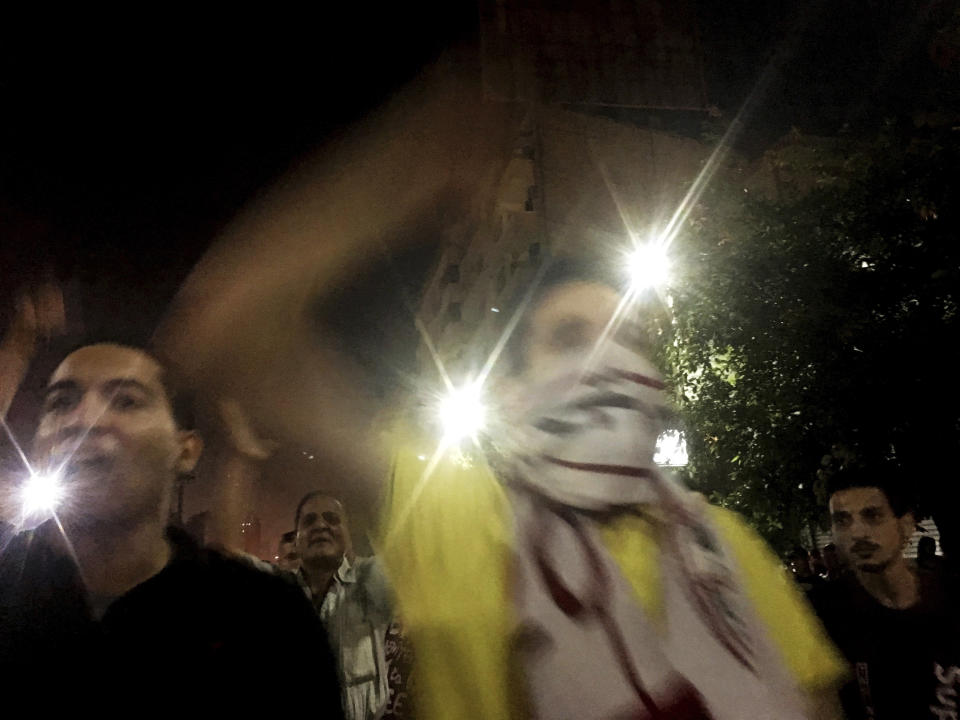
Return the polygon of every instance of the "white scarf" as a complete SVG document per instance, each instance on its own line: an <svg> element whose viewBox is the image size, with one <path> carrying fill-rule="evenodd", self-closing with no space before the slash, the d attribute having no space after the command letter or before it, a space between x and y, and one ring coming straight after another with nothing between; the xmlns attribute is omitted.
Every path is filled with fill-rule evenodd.
<svg viewBox="0 0 960 720"><path fill-rule="evenodd" d="M514 490L514 511L518 539L515 601L521 629L518 647L524 662L535 718L676 718L728 720L803 719L800 696L743 591L738 570L723 541L706 516L704 502L656 469L652 460L665 406L662 380L648 359L608 338L586 366L573 360L524 388L524 399L513 406L511 435L505 449ZM660 563L667 629L653 623L636 601L634 592L601 541L596 517L624 512L645 512L663 520Z"/></svg>

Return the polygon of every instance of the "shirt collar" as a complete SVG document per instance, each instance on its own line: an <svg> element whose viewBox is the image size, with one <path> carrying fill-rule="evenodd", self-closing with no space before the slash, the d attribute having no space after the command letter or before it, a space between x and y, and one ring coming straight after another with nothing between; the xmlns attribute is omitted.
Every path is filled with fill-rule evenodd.
<svg viewBox="0 0 960 720"><path fill-rule="evenodd" d="M356 574L353 566L345 555L341 563L333 577L336 583L343 585L352 584L356 582ZM296 575L300 585L311 599L313 598L308 579L302 567L297 570Z"/></svg>
<svg viewBox="0 0 960 720"><path fill-rule="evenodd" d="M343 584L353 584L356 580L355 569L345 554L343 559L335 575L337 581Z"/></svg>

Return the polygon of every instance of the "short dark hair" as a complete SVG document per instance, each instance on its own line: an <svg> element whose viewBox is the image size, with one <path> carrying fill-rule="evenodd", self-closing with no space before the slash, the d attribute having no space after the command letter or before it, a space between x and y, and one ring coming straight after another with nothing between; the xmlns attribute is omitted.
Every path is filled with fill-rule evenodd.
<svg viewBox="0 0 960 720"><path fill-rule="evenodd" d="M808 551L801 546L795 546L788 556L788 560L809 560L810 556Z"/></svg>
<svg viewBox="0 0 960 720"><path fill-rule="evenodd" d="M828 503L835 493L852 488L876 488L884 494L895 516L899 518L914 509L914 503L902 480L902 470L891 461L872 464L854 464L845 466L832 473L826 482Z"/></svg>
<svg viewBox="0 0 960 720"><path fill-rule="evenodd" d="M318 497L328 497L333 499L345 510L345 505L337 496L323 490L316 490L308 493L300 500L297 506L295 514L294 537L299 527L299 522L302 512L304 506L311 500Z"/></svg>

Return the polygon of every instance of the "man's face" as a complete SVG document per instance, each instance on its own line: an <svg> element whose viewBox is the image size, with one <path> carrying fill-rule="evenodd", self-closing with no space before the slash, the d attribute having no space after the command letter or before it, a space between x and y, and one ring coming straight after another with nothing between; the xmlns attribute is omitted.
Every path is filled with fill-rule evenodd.
<svg viewBox="0 0 960 720"><path fill-rule="evenodd" d="M347 546L345 520L345 516L341 503L334 498L326 496L318 496L310 499L302 508L297 529L296 547L300 555L301 563L306 566L333 569L341 564Z"/></svg>
<svg viewBox="0 0 960 720"><path fill-rule="evenodd" d="M841 555L847 559L851 566L864 573L880 573L893 564L902 560L902 549L914 526L912 513L906 513L900 519L895 516L884 492L878 488L864 487L838 491L831 496L829 504L834 541Z"/></svg>
<svg viewBox="0 0 960 720"><path fill-rule="evenodd" d="M296 572L300 564L300 557L294 541L287 542L281 541L278 547L278 557L277 564L280 569L295 572Z"/></svg>
<svg viewBox="0 0 960 720"><path fill-rule="evenodd" d="M78 522L131 523L167 510L171 485L178 473L189 472L197 462L201 446L195 434L177 429L158 363L143 352L131 348L108 344L83 347L67 357L52 375L46 391L42 413L34 441L34 453L37 466L47 470L61 468L68 494L62 513Z"/></svg>
<svg viewBox="0 0 960 720"><path fill-rule="evenodd" d="M524 369L505 384L505 396L523 397L529 387L534 387L563 376L575 368L581 369L606 333L611 333L617 344L631 351L630 366L619 369L660 381L661 375L655 366L646 356L637 323L623 311L621 294L607 285L589 282L573 282L550 289L532 312L524 348ZM663 417L667 412L665 395L658 390L648 389L644 399L650 424L649 431L637 436L637 441L652 458ZM610 325L614 318L619 319L615 326Z"/></svg>
<svg viewBox="0 0 960 720"><path fill-rule="evenodd" d="M532 314L529 326L529 337L526 341L524 374L530 377L540 377L552 374L555 368L566 360L584 358L588 355L614 316L622 298L613 288L598 283L574 282L549 290Z"/></svg>

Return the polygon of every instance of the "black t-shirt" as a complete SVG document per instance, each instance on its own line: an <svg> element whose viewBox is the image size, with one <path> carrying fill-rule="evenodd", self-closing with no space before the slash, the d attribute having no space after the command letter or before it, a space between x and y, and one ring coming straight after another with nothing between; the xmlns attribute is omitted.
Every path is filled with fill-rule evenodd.
<svg viewBox="0 0 960 720"><path fill-rule="evenodd" d="M258 705L267 698L272 709L308 708L315 718L343 718L334 659L318 617L294 579L265 572L240 559L198 546L183 532L171 528L167 535L173 549L171 560L161 572L111 602L98 620L72 558L48 538L57 528L47 525L15 537L0 558L0 675L11 688L17 680L35 685L39 678L50 691L47 701L69 696L72 707L111 707L133 697L140 703L188 708L203 706L235 707L244 697Z"/></svg>
<svg viewBox="0 0 960 720"><path fill-rule="evenodd" d="M932 718L956 720L960 716L958 692L960 688L960 625L950 601L958 597L951 581L943 576L922 572L918 574L921 601L911 608L898 610L885 607L872 598L853 577L825 585L811 594L811 599L830 636L851 664L852 679L841 693L844 707L851 720L870 718L874 720L918 720Z"/></svg>

